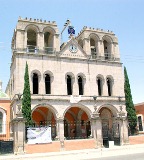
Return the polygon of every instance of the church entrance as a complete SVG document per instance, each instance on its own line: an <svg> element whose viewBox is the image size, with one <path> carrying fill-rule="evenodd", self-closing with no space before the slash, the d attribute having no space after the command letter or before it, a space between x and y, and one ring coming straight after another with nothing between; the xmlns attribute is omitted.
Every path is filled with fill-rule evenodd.
<svg viewBox="0 0 144 160"><path fill-rule="evenodd" d="M120 145L120 133L119 122L115 119L113 114L111 110L105 107L100 110L100 115L102 123L102 131L103 143L104 147L108 148L109 147L109 143L111 140L114 144L115 145Z"/></svg>
<svg viewBox="0 0 144 160"><path fill-rule="evenodd" d="M89 137L91 133L91 129L90 122L88 118L88 116L84 110L78 107L73 107L69 109L66 113L64 119L64 135L67 140L70 139L85 139Z"/></svg>

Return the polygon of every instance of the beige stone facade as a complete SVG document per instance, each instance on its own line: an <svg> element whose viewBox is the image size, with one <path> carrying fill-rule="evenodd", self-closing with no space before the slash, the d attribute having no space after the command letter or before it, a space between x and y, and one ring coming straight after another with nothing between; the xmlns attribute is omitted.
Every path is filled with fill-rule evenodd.
<svg viewBox="0 0 144 160"><path fill-rule="evenodd" d="M119 51L118 40L114 33L109 31L104 31L100 29L96 29L84 27L77 36L71 35L68 41L60 46L60 34L56 22L49 22L40 20L19 18L12 40L12 62L10 70L10 79L6 91L12 99L11 109L12 111L11 118L14 119L18 111L17 106L18 102L15 94L23 93L25 68L26 62L28 63L31 94L32 103L31 104L32 114L33 120L37 123L44 121L53 121L55 124L55 135L60 141L64 141L71 131L75 129L74 136L87 132L83 128L80 134L80 129L66 127L64 122L69 123L72 121L85 121L90 123L91 134L86 137L94 138L97 142L97 146L103 146L103 130L106 126L108 133L110 130L114 132L113 128L117 128L120 133L121 144L128 143L127 124L127 113L125 109L124 86L124 77L122 69L122 64L120 61L120 55Z"/></svg>

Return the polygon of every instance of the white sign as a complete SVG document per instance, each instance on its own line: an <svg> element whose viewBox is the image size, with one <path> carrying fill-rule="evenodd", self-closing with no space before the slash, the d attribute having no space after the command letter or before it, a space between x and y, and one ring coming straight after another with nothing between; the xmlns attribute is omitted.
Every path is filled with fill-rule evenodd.
<svg viewBox="0 0 144 160"><path fill-rule="evenodd" d="M27 129L27 134L28 142L26 143L31 144L35 144L44 143L48 143L52 142L51 135L51 127L42 127L32 128L33 127Z"/></svg>

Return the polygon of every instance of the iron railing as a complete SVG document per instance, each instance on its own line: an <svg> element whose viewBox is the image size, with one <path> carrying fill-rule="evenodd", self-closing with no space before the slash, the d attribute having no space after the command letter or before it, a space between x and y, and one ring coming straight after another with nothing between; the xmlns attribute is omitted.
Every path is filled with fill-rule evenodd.
<svg viewBox="0 0 144 160"><path fill-rule="evenodd" d="M67 123L64 119L64 135L65 139L69 140L74 139L85 139L90 138L91 132L91 128L89 120L88 122L82 121L76 121L78 122L74 121L69 122ZM26 142L27 140L27 130L29 127L33 129L36 128L51 127L51 134L52 140L56 140L57 132L57 124L55 122L49 121L39 121L41 122L36 122L28 126L26 126Z"/></svg>
<svg viewBox="0 0 144 160"><path fill-rule="evenodd" d="M55 48L51 47L44 47L44 53L47 54L54 54L55 52Z"/></svg>
<svg viewBox="0 0 144 160"><path fill-rule="evenodd" d="M44 47L43 49L39 49L39 47L37 46L29 45L28 44L26 48L14 48L12 49L14 53L22 52L25 53L41 54L43 54L53 56L57 56L60 54L56 53L56 49L52 47ZM99 56L97 52L92 51L91 54L90 58L89 56L87 57L91 60L106 61L120 61L120 58L116 58L113 54L109 53L104 53L104 56Z"/></svg>

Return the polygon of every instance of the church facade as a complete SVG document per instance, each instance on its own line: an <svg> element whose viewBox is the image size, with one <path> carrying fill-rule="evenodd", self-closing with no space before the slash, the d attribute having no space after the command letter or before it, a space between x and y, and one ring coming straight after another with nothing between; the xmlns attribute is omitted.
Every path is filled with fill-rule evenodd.
<svg viewBox="0 0 144 160"><path fill-rule="evenodd" d="M112 142L117 135L119 136L121 145L128 143L127 114L125 106L124 89L124 78L119 50L118 40L114 33L110 31L105 31L101 29L95 29L84 26L83 28L77 36L70 34L69 40L61 45L60 38L60 34L56 22L43 21L37 19L19 18L12 39L12 60L10 70L10 79L6 91L12 100L11 107L11 119L15 118L18 111L17 104L22 100L18 100L16 95L19 93L23 93L25 68L27 62L29 71L29 75L31 95L31 101L32 119L36 126L43 126L49 124L51 125L53 141L56 139L62 142L72 139L95 139L97 147L103 146L105 136L109 138Z"/></svg>

